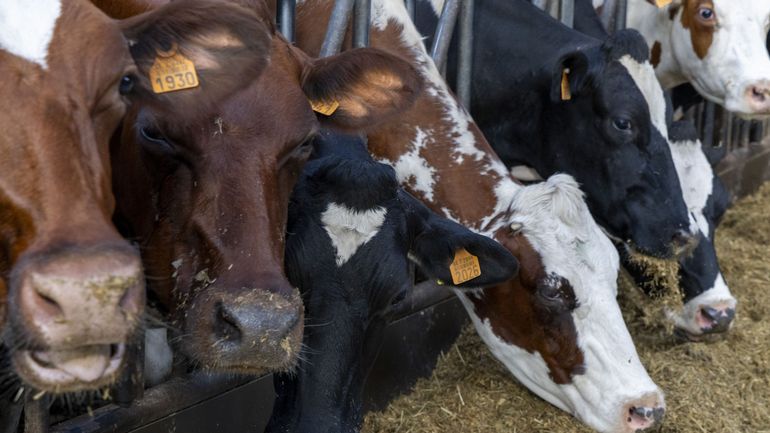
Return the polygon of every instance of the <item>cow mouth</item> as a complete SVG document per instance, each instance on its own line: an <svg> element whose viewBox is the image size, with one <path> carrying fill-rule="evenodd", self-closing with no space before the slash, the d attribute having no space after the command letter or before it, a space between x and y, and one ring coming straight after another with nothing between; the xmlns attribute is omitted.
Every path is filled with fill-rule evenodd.
<svg viewBox="0 0 770 433"><path fill-rule="evenodd" d="M13 358L16 369L21 377L33 386L41 390L53 392L70 392L96 388L113 383L122 364L125 352L125 343L92 345L63 349L31 350L20 350L16 351Z"/></svg>

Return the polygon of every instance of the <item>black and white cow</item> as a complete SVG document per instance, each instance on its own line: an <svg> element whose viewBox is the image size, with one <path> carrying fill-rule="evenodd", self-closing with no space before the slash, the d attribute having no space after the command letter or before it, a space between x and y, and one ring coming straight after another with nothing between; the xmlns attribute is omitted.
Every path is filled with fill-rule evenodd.
<svg viewBox="0 0 770 433"><path fill-rule="evenodd" d="M729 329L735 314L736 300L732 295L721 273L713 241L714 230L729 204L729 195L721 181L714 173L712 162L705 153L692 122L686 121L671 122L670 109L667 115L669 127L669 142L673 161L676 169L684 200L690 214L690 224L692 231L697 233L699 242L692 254L680 258L679 280L685 304L683 311L670 313L678 332L691 339L699 339L702 335L725 332ZM595 11L591 0L575 0L575 29L599 39L607 39L608 35ZM653 279L638 268L621 252L621 259L636 283L650 291L659 291L665 288L655 286Z"/></svg>
<svg viewBox="0 0 770 433"><path fill-rule="evenodd" d="M514 169L514 175L521 176L518 166L528 166L544 177L560 172L571 174L580 183L594 217L623 248L648 255L670 258L680 255L694 245L695 234L690 231L688 215L667 141L665 98L648 61L648 50L642 37L634 31L620 31L604 42L567 28L525 0L480 0L476 3L471 113L506 165ZM440 10L441 0L433 0L433 12ZM562 82L568 86L562 95ZM454 74L451 61L448 73Z"/></svg>
<svg viewBox="0 0 770 433"><path fill-rule="evenodd" d="M364 139L325 132L315 142L315 159L309 162L295 189L290 203L285 262L289 280L301 290L309 324L305 330L303 362L295 373L279 375L276 379L277 400L267 432L345 433L358 431L362 420L361 401L366 378L379 349L391 307L403 300L413 285L411 262L431 278L452 282L449 267L457 250L464 249L478 258L481 275L461 285L475 288L501 282L511 277L517 267L512 255L496 241L474 233L456 223L432 213L421 203L400 188L394 170L389 166L374 161L368 154Z"/></svg>

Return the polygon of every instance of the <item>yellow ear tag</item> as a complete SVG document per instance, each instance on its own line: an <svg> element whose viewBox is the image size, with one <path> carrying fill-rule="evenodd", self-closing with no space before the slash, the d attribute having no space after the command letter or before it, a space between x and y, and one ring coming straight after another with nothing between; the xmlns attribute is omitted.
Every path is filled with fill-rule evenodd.
<svg viewBox="0 0 770 433"><path fill-rule="evenodd" d="M674 0L655 0L655 3L658 8L662 8L670 4Z"/></svg>
<svg viewBox="0 0 770 433"><path fill-rule="evenodd" d="M481 275L480 263L477 257L471 254L465 249L456 250L455 256L450 268L453 284L457 285L476 278Z"/></svg>
<svg viewBox="0 0 770 433"><path fill-rule="evenodd" d="M158 51L157 56L149 72L152 88L155 93L163 93L194 88L199 86L199 82L194 63L179 52L175 43L169 51Z"/></svg>
<svg viewBox="0 0 770 433"><path fill-rule="evenodd" d="M316 112L328 116L330 116L336 111L340 104L336 99L330 102L320 101L315 101L309 100L312 109Z"/></svg>
<svg viewBox="0 0 770 433"><path fill-rule="evenodd" d="M568 79L569 69L565 68L562 73L561 86L561 100L564 101L571 100L571 94L569 81Z"/></svg>

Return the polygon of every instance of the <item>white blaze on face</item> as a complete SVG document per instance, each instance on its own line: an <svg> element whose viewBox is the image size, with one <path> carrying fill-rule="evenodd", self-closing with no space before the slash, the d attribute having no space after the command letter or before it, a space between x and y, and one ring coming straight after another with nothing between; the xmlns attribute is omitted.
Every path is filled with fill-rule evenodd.
<svg viewBox="0 0 770 433"><path fill-rule="evenodd" d="M1 0L0 5L0 49L38 64L47 69L47 57L49 45L54 33L56 23L61 12L61 4L59 0Z"/></svg>
<svg viewBox="0 0 770 433"><path fill-rule="evenodd" d="M691 218L691 231L696 233L699 229L707 239L710 231L709 223L703 213L713 188L713 170L701 148L701 143L697 141L679 141L670 143L673 160L684 196L684 200Z"/></svg>
<svg viewBox="0 0 770 433"><path fill-rule="evenodd" d="M344 205L331 202L328 206L327 210L322 213L321 218L324 228L336 250L336 266L341 266L349 260L361 246L372 239L379 231L384 221L387 212L385 208L379 206L365 211L359 211L349 208Z"/></svg>
<svg viewBox="0 0 770 433"><path fill-rule="evenodd" d="M685 11L682 7L672 22L671 37L672 51L684 80L691 82L698 92L706 98L726 107L730 111L748 116L757 113L757 107L749 105L751 86L762 86L770 92L770 59L766 46L766 37L770 23L770 2L766 0L713 0L717 24L705 57L701 58L693 45L691 32L694 28L683 28L681 17ZM770 108L769 100L766 108Z"/></svg>
<svg viewBox="0 0 770 433"><path fill-rule="evenodd" d="M467 297L456 291L471 316L478 332L497 359L504 363L515 377L543 399L572 414L591 427L603 432L626 431L624 410L628 404L645 397L651 406L664 404L662 395L647 373L640 361L616 300L619 259L615 248L592 218L578 186L572 177L567 175L554 175L545 182L521 188L514 198L515 222L521 225L522 232L542 258L546 273L553 273L567 279L573 288L579 307L571 314L577 333L578 345L584 355L585 374L575 375L571 384L558 385L549 377L549 369L539 353L532 353L507 343L495 335L488 320L479 318L475 313L473 305Z"/></svg>
<svg viewBox="0 0 770 433"><path fill-rule="evenodd" d="M655 75L655 73L648 60L641 64L629 55L625 55L618 60L627 70L644 97L649 109L652 123L665 139L668 137L666 118L666 103L662 88Z"/></svg>

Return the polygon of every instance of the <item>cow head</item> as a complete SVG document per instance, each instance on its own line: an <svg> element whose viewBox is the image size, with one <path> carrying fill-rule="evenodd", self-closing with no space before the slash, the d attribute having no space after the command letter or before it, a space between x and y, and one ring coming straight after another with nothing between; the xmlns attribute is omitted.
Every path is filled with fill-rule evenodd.
<svg viewBox="0 0 770 433"><path fill-rule="evenodd" d="M678 0L668 6L668 15L672 20L670 54L679 66L681 77L692 84L702 96L723 106L728 110L747 117L770 115L770 60L765 43L770 25L770 2L763 0Z"/></svg>
<svg viewBox="0 0 770 433"><path fill-rule="evenodd" d="M8 319L3 335L17 374L32 387L51 392L64 392L101 387L113 381L122 364L125 347L140 320L144 304L144 281L138 253L120 236L110 221L115 203L111 190L108 142L132 97L129 77L136 71L120 28L87 2L51 0L31 3L12 0L0 4L0 69L4 78L0 84L0 95L6 108L0 118L3 132L0 143L0 293L4 310L7 293Z"/></svg>
<svg viewBox="0 0 770 433"><path fill-rule="evenodd" d="M149 92L128 112L120 137L113 146L114 180L120 220L128 227L127 233L140 239L151 289L181 331L180 348L194 362L207 369L252 373L270 369L287 369L294 364L302 340L303 310L298 290L284 277L283 264L286 211L290 193L310 151L310 140L322 124L347 129L362 129L409 105L421 84L409 64L376 50L366 49L313 61L276 33L270 16L261 2L252 8L211 2L194 9L189 3L172 3L165 7L173 17L167 24L145 21L146 30L157 33L156 44L132 39L131 50L139 69L137 76L143 88L150 85L152 63L172 49L194 63L201 85L195 88L159 94ZM324 114L313 113L311 102L334 107ZM176 29L197 29L185 33Z"/></svg>
<svg viewBox="0 0 770 433"><path fill-rule="evenodd" d="M540 173L566 172L573 175L587 194L587 201L595 218L624 249L662 258L671 258L681 255L694 245L695 238L688 225L687 213L667 140L666 101L649 62L645 42L637 32L629 30L617 32L601 46L583 49L563 54L555 64L550 84L552 104L546 108L548 123L543 124L542 132L546 137L543 149L537 150L541 158L534 164ZM565 70L569 70L567 78L572 100L562 100L561 89Z"/></svg>
<svg viewBox="0 0 770 433"><path fill-rule="evenodd" d="M275 384L279 395L268 431L277 432L337 433L359 431L362 418L362 393L366 378L380 348L384 330L393 307L406 298L413 285L410 257L428 277L451 281L449 267L458 249L465 249L478 258L481 275L461 285L483 286L509 279L517 267L513 258L499 243L434 214L399 187L394 170L389 166L374 162L367 152L364 139L325 133L315 144L318 158L309 163L292 196L287 234L286 265L289 279L302 290L308 323L304 338L306 367L300 365L297 372L279 377Z"/></svg>
<svg viewBox="0 0 770 433"><path fill-rule="evenodd" d="M652 381L640 361L616 301L617 289L618 256L612 244L593 220L575 180L565 175L556 175L544 182L524 187L515 194L512 206L514 213L511 225L496 237L520 262L519 275L507 283L461 297L473 320L477 330L492 352L525 386L550 403L574 415L589 426L603 432L638 432L659 424L665 409L663 394Z"/></svg>
<svg viewBox="0 0 770 433"><path fill-rule="evenodd" d="M678 331L688 338L695 340L699 339L705 334L712 334L725 332L729 329L735 314L736 300L732 295L721 273L713 241L715 228L729 204L729 195L721 181L715 174L704 153L693 124L688 121L679 121L672 125L669 133L673 160L676 166L685 200L691 217L691 225L701 239L692 254L679 259L679 281L685 303L683 311L670 313ZM671 288L658 287L653 279L629 262L626 266L637 284L648 292L660 292Z"/></svg>

